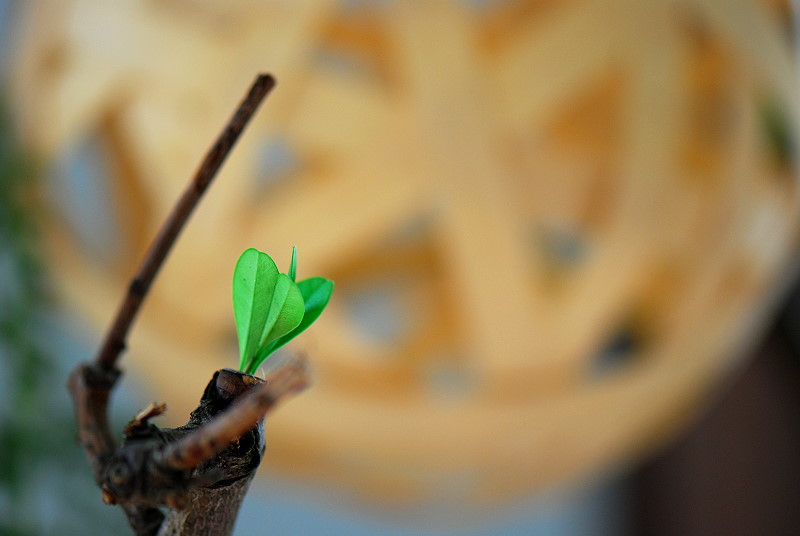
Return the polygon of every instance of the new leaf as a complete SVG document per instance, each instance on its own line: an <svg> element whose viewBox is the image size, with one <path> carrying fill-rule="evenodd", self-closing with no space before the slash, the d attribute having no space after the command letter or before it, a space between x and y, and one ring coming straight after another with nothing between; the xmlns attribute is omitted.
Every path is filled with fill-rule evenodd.
<svg viewBox="0 0 800 536"><path fill-rule="evenodd" d="M334 282L330 280L320 277L314 277L301 281L297 284L304 300L304 314L302 320L294 329L273 342L265 351L267 356L282 346L286 344L310 326L321 314L327 305L333 292Z"/></svg>
<svg viewBox="0 0 800 536"><path fill-rule="evenodd" d="M252 374L269 355L302 332L318 318L328 303L333 289L333 282L317 276L295 284L296 268L296 250L293 251L289 274L279 273L275 264L268 255L250 247L241 255L234 270L233 289L233 302L240 354L240 370Z"/></svg>
<svg viewBox="0 0 800 536"><path fill-rule="evenodd" d="M266 254L250 247L241 255L234 270L233 289L234 314L239 342L240 356L240 370L247 371L257 368L256 357L276 339L291 331L301 322L304 312L304 303L302 295L296 284L286 274L280 274L273 260Z"/></svg>
<svg viewBox="0 0 800 536"><path fill-rule="evenodd" d="M255 356L258 344L266 323L276 282L279 272L275 264L269 256L253 248L244 251L237 262L234 272L233 285L233 299L234 315L239 343L240 357L240 370L244 369L251 357Z"/></svg>

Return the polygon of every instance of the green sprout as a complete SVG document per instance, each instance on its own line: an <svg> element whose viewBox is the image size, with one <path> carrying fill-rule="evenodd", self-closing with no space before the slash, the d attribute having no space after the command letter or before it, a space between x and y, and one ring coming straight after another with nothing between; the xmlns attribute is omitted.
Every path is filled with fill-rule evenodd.
<svg viewBox="0 0 800 536"><path fill-rule="evenodd" d="M233 281L233 305L240 352L240 371L253 375L260 365L274 352L305 330L318 318L329 302L334 286L333 281L320 277L314 277L295 283L297 265L296 248L293 249L291 262L288 274L280 273L274 261L266 254L251 247L243 252L236 264Z"/></svg>

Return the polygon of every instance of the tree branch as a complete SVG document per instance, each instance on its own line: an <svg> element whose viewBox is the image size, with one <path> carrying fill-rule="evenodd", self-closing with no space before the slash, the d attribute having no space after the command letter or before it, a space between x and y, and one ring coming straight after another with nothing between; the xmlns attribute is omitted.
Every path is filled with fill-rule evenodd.
<svg viewBox="0 0 800 536"><path fill-rule="evenodd" d="M268 74L260 74L228 123L206 155L193 179L184 191L159 233L129 286L127 294L121 304L114 322L109 330L96 358L97 365L106 370L113 369L120 354L125 349L128 332L151 285L172 246L194 209L260 104L275 84L274 78Z"/></svg>
<svg viewBox="0 0 800 536"><path fill-rule="evenodd" d="M250 380L240 380L237 388L229 392L224 389L237 382L230 378L253 378L237 372L217 372L187 426L172 430L161 430L146 421L163 411L163 407L148 408L137 416L125 430L125 444L118 449L108 426L108 403L111 392L121 375L116 364L126 345L127 335L153 281L181 230L260 104L276 83L271 75L261 74L254 81L247 94L209 151L158 234L133 279L101 346L94 362L79 365L69 377L68 387L75 409L79 442L85 450L97 483L103 488L103 500L108 503L120 502L137 536L152 536L167 534L228 534L232 527L238 507L263 453L263 435L257 423L271 404L260 404L260 415L232 413L232 418L243 419L235 428L240 434L235 437L230 436L231 426L212 427L212 436L227 441L203 459L208 467L178 470L152 460L163 459L162 450L169 442L179 440L207 422L215 423L215 416L236 398L244 394ZM236 478L214 483L213 487L198 487L219 473L207 457L217 454L217 461L224 461L229 474L237 474ZM185 508L189 501L218 505L213 509L204 509L194 504L196 515L193 519ZM244 449L231 447L243 433L250 439L250 448ZM262 397L272 402L283 394L269 386ZM179 459L184 451L196 452L188 441L172 455ZM166 520L158 505L167 505L173 508ZM212 511L219 513L217 522L203 514ZM161 467L161 472L148 480L153 467ZM216 379L226 377L227 385L214 385ZM296 378L290 387L297 387L301 382ZM232 497L236 505L229 506ZM206 437L204 432L195 439Z"/></svg>

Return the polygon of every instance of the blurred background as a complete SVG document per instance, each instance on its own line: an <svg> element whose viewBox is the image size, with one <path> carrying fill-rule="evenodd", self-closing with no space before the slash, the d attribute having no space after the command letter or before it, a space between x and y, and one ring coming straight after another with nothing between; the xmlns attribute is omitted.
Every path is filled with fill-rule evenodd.
<svg viewBox="0 0 800 536"><path fill-rule="evenodd" d="M792 5L778 0L480 0L158 1L149 0L0 1L0 534L125 534L122 512L103 505L78 445L64 379L72 367L92 356L138 261L175 199L257 72L272 72L279 81L176 245L132 332L112 410L116 429L152 399L168 403L162 426L183 424L214 370L238 362L229 287L235 259L248 246L267 251L285 268L296 244L300 276L325 275L338 284L328 312L289 351L307 351L314 367L314 387L280 408L267 422L267 457L241 512L236 534L541 535L792 535L800 533L800 337L796 279L798 237L797 127L800 117Z"/></svg>

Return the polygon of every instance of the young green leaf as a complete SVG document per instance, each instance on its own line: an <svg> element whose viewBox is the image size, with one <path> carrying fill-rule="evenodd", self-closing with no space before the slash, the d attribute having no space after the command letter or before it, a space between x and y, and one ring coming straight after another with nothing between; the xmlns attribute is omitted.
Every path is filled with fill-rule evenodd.
<svg viewBox="0 0 800 536"><path fill-rule="evenodd" d="M295 329L302 321L304 314L304 301L297 284L284 274L279 274L276 281L266 321L256 351L241 370L253 374L257 368L269 355L271 351L264 352L269 349L272 342Z"/></svg>
<svg viewBox="0 0 800 536"><path fill-rule="evenodd" d="M271 353L286 344L310 326L321 314L329 302L331 296L334 288L334 282L322 277L313 277L305 280L300 281L297 285L304 299L304 314L301 322L294 329L273 342L267 349L267 353Z"/></svg>
<svg viewBox="0 0 800 536"><path fill-rule="evenodd" d="M334 282L322 277L312 277L299 282L298 286L304 300L305 313L301 323L290 333L293 337L298 335L313 323L321 314L329 302L334 288Z"/></svg>
<svg viewBox="0 0 800 536"><path fill-rule="evenodd" d="M237 263L234 273L233 290L234 312L239 340L240 356L240 370L252 374L270 354L302 332L318 318L329 302L333 288L333 282L324 278L316 277L295 283L297 265L296 248L293 249L292 258L288 274L281 274L270 257L266 254L251 248L244 252Z"/></svg>
<svg viewBox="0 0 800 536"><path fill-rule="evenodd" d="M269 256L253 248L244 251L237 262L234 272L233 285L233 299L234 315L239 343L240 357L240 369L243 369L252 356L256 355L258 345L266 324L275 287L279 274L277 267Z"/></svg>

